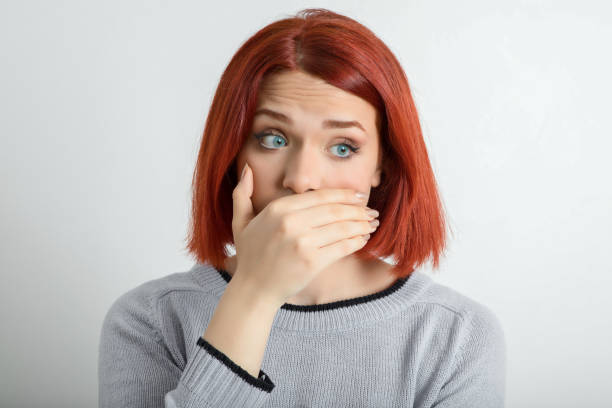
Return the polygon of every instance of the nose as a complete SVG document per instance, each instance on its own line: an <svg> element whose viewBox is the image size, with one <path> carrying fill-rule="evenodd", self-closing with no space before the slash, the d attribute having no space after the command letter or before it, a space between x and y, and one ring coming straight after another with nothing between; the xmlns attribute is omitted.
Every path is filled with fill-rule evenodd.
<svg viewBox="0 0 612 408"><path fill-rule="evenodd" d="M301 149L296 149L290 157L285 165L285 169L283 181L283 187L292 190L297 194L319 189L322 184L322 179L324 176L321 171L322 167L320 164L321 159L316 147L303 144Z"/></svg>

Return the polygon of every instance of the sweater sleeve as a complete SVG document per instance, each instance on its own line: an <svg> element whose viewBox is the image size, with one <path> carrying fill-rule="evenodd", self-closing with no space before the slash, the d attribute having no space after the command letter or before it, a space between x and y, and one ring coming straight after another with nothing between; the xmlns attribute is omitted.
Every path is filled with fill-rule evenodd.
<svg viewBox="0 0 612 408"><path fill-rule="evenodd" d="M204 340L195 339L185 347L194 347L195 351L182 370L173 355L165 344L151 312L151 301L141 293L133 290L117 299L105 316L101 330L98 360L99 408L141 408L233 407L240 406L256 408L263 406L268 400L274 385L268 376L260 370L259 378L254 377Z"/></svg>
<svg viewBox="0 0 612 408"><path fill-rule="evenodd" d="M477 309L469 314L466 318L465 330L456 353L453 367L447 380L441 389L437 399L431 408L503 408L505 403L506 349L505 336L500 323L496 316L485 306L479 305Z"/></svg>

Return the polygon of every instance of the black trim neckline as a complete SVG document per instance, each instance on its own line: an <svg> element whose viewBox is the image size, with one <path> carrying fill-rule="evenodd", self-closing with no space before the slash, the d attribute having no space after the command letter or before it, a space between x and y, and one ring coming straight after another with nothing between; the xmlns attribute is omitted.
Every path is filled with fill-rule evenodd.
<svg viewBox="0 0 612 408"><path fill-rule="evenodd" d="M337 301L315 305L297 305L288 303L284 303L279 309L306 312L315 312L336 309L353 306L369 302L388 296L401 288L408 280L410 276L399 278L389 287L378 292L363 296ZM229 283L232 277L225 269L220 269L212 268L220 274L227 283Z"/></svg>

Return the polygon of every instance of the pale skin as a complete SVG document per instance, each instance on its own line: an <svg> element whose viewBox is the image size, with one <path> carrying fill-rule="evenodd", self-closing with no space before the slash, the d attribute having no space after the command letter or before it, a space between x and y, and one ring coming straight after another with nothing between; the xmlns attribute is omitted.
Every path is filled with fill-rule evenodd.
<svg viewBox="0 0 612 408"><path fill-rule="evenodd" d="M242 169L247 161L252 170L254 179L252 202L255 216L271 201L287 195L298 194L322 188L346 188L361 192L369 197L370 189L380 184L382 155L380 145L380 135L376 125L377 115L376 109L365 100L329 84L321 79L300 71L288 71L270 75L260 88L256 111L264 109L283 114L288 119L284 121L272 114L260 113L255 115L252 130L237 156L237 169ZM366 263L358 259L353 253L326 267L301 291L288 299L287 303L298 305L314 305L363 296L383 290L392 285L397 278L390 273L391 265L379 259ZM323 123L329 119L340 121L356 121L360 125L337 128L324 127ZM236 256L225 259L225 268L232 277L236 270ZM360 148L354 153L348 146ZM259 140L253 134L261 135Z"/></svg>

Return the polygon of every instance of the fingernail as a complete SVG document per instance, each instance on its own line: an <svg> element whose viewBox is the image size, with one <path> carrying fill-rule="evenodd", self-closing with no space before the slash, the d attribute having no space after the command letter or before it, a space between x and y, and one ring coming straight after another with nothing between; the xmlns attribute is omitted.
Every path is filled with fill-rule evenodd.
<svg viewBox="0 0 612 408"><path fill-rule="evenodd" d="M372 209L368 209L367 212L370 216L374 217L378 217L379 216L379 212L376 210Z"/></svg>
<svg viewBox="0 0 612 408"><path fill-rule="evenodd" d="M356 196L357 198L362 200L365 199L366 195L364 193L358 192L357 191Z"/></svg>
<svg viewBox="0 0 612 408"><path fill-rule="evenodd" d="M240 179L241 181L242 179L243 178L246 171L246 170L248 163L245 163L245 164L242 171Z"/></svg>

